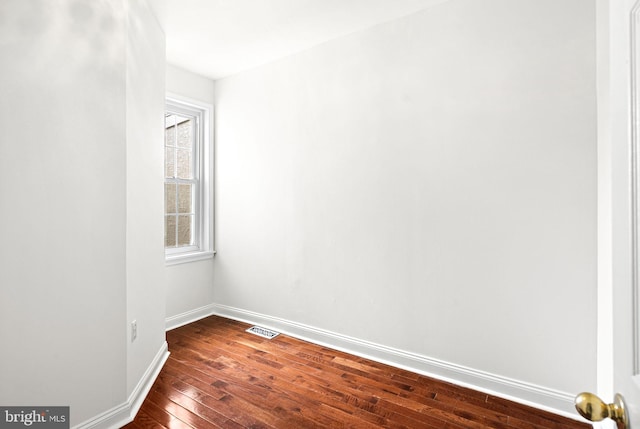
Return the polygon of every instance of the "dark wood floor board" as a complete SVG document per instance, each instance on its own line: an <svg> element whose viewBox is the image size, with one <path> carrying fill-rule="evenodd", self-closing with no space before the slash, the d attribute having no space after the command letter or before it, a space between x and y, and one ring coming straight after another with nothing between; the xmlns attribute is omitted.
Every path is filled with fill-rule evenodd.
<svg viewBox="0 0 640 429"><path fill-rule="evenodd" d="M136 418L127 428L229 429L252 428L277 429L368 428L419 429L578 429L590 426L566 418L418 374L283 335L270 340L244 332L250 325L219 317L212 316L168 332L167 337L171 354Z"/></svg>
<svg viewBox="0 0 640 429"><path fill-rule="evenodd" d="M218 362L225 359L234 359L231 365L237 368L248 371L250 370L253 375L262 374L263 378L273 379L280 378L288 379L291 384L299 383L302 373L306 379L310 379L314 378L319 384L326 385L327 383L326 379L318 377L322 375L322 371L309 371L307 367L299 368L301 370L296 372L290 371L291 367L297 364L289 362L286 368L283 367L274 369L270 364L263 365L262 359L255 359L249 354L233 354L233 346L228 357L217 357ZM338 378L343 373L338 373Z"/></svg>
<svg viewBox="0 0 640 429"><path fill-rule="evenodd" d="M236 411L240 411L244 414L248 414L261 421L266 423L271 427L281 428L282 427L308 427L313 428L318 426L314 422L303 417L299 411L294 407L289 407L284 398L277 398L282 401L275 401L270 396L269 392L258 389L246 389L220 380L214 382L216 387L222 390L226 393L220 400L228 403L229 408ZM197 380L192 380L193 384L205 389L207 387ZM214 407L218 401L209 399L206 403ZM235 420L240 422L240 416L234 416ZM176 385L182 384L178 381Z"/></svg>
<svg viewBox="0 0 640 429"><path fill-rule="evenodd" d="M244 367L241 362L235 362L234 366L217 367L215 379L209 377L205 372L201 372L196 376L205 384L224 382L229 393L239 397L246 396L264 390L261 394L265 400L269 400L271 396L277 396L277 402L281 404L293 404L290 408L300 408L299 398L305 398L306 406L310 405L331 416L315 413L312 418L316 421L320 419L335 425L342 421L350 420L349 414L359 411L350 406L340 407L339 403L325 396L318 399L314 399L311 391L307 388L301 387L300 377L290 382L281 377L262 370L256 367ZM331 417L340 411L348 411L347 415L339 414L339 421ZM188 368L175 368L186 373L194 373ZM336 410L329 408L322 408L331 404ZM311 427L310 422L304 427ZM259 402L260 398L253 398ZM239 356L238 361L243 360ZM181 354L180 359L185 357ZM172 368L168 366L170 372ZM366 421L372 419L362 419Z"/></svg>
<svg viewBox="0 0 640 429"><path fill-rule="evenodd" d="M237 394L240 388L235 389L236 395L224 390L230 388L225 383L218 379L212 382L208 389L213 388L225 392L216 399L214 395L209 395L198 392L196 386L203 387L196 377L203 377L193 372L195 378L191 381L195 386L190 386L183 382L179 381L174 382L174 388L184 390L183 394L194 396L205 402L208 408L216 408L216 410L230 420L244 427L254 427L275 428L279 428L280 419L268 410L262 408L248 400L242 395ZM190 392L186 391L189 387L193 387Z"/></svg>
<svg viewBox="0 0 640 429"><path fill-rule="evenodd" d="M204 392L214 389L222 393L221 398L231 407L251 413L256 413L254 407L258 407L257 415L265 412L271 415L267 419L272 426L282 427L286 424L297 425L294 427L322 427L313 420L306 418L300 408L299 403L287 398L283 395L274 395L270 389L266 389L258 384L253 384L247 387L237 378L226 377L218 372L217 377L208 377L205 373L195 374L196 378L185 378L184 374L191 371L187 368L176 365L166 368L168 373L196 388ZM215 397L210 397L206 403L215 405ZM329 422L327 419L320 419Z"/></svg>
<svg viewBox="0 0 640 429"><path fill-rule="evenodd" d="M502 424L507 423L510 413L502 407L487 407L487 399L488 395L465 395L464 392L456 389L451 389L447 386L436 384L430 388L426 389L427 394L434 395L433 400L436 405L432 405L436 408L453 408L454 412L461 408L468 411L481 412L483 415L492 417L491 419ZM417 386L416 391L425 394L421 391L425 386Z"/></svg>
<svg viewBox="0 0 640 429"><path fill-rule="evenodd" d="M375 407L370 406L372 397L368 396L364 396L347 395L326 389L327 380L318 377L315 382L309 381L310 378L308 374L305 376L298 375L293 381L294 384L289 384L282 387L289 391L295 390L296 385L305 386L304 391L300 393L302 397L308 397L310 392L323 395L321 406L328 405L338 409L345 410L351 409L353 412L353 407L363 409L358 411L358 416L364 420L377 426L386 425L384 426L392 427L399 422L411 422L411 427L433 427L426 423L416 420L408 419L404 416L388 410L379 409L371 414L379 414L376 416L367 415L360 411L371 412ZM252 371L253 375L257 375L255 366L252 368L241 368L242 371ZM261 377L274 379L275 374L268 374ZM226 342L237 349L242 349L246 344L245 342L242 347ZM335 376L339 378L343 376L343 371L338 371ZM244 356L236 356L236 359L241 360ZM439 420L439 427L442 427L443 422ZM265 369L269 370L272 365L268 365ZM282 373L282 368L278 368L277 371ZM360 394L360 389L355 391ZM399 425L403 428L407 425Z"/></svg>
<svg viewBox="0 0 640 429"><path fill-rule="evenodd" d="M154 386L148 395L148 399L158 407L163 409L170 415L192 427L206 429L214 429L223 427L227 419L215 413L184 395L174 389L161 380L161 382Z"/></svg>
<svg viewBox="0 0 640 429"><path fill-rule="evenodd" d="M238 356L236 361L231 365L217 366L215 378L217 381L213 380L205 373L206 369L195 376L205 383L224 383L229 393L239 397L246 397L261 391L259 398L250 398L255 401L270 400L272 396L277 395L279 404L294 404L291 408L297 408L299 414L299 398L308 396L309 391L299 391L295 385L284 380L287 376L281 377L282 374L266 372L263 369L270 369L270 365L260 369L254 362L248 361L254 367L245 367L240 361L245 358ZM321 407L323 403L310 397L307 404L317 408ZM181 369L186 372L190 369ZM184 358L181 354L180 359Z"/></svg>
<svg viewBox="0 0 640 429"><path fill-rule="evenodd" d="M375 391L384 396L389 395L393 396L412 391L405 385L392 392L387 392L392 386L379 382L373 381L359 375L348 374L342 369L337 369L326 363L319 368L326 374L333 371L336 377L340 377L342 382L340 386L342 391L348 392L354 397L362 399L362 403L366 403L367 399L366 394L367 389ZM307 389L323 395L323 401L329 400L328 396L335 395L342 396L341 393L331 390L326 378L320 378L306 373L305 376L300 376L294 381L298 384L304 384ZM430 398L426 398L416 395L412 395L415 403L412 408L422 409L429 404ZM263 379L276 377L284 371L280 368L271 373L271 366L267 364L262 370L270 371L267 375L262 375ZM250 371L257 376L260 365L253 362L248 362L249 367L245 367L241 370L248 372ZM250 355L252 349L247 350L245 346L228 344L222 348L229 347L230 351L237 350L243 350ZM399 407L401 413L394 412L395 417L401 420L400 413L408 414L409 407ZM251 357L242 354L235 356L236 364ZM403 395L405 404L412 399L407 395ZM413 427L420 427L420 420L413 422ZM208 350L200 348L197 352L206 354ZM292 390L292 386L284 386L285 390ZM426 420L425 416L421 415L419 419ZM442 419L439 424L444 424ZM216 353L221 352L217 349ZM304 371L305 367L300 369Z"/></svg>
<svg viewBox="0 0 640 429"><path fill-rule="evenodd" d="M327 393L326 389L319 387L321 388L316 387L315 389L311 387L311 389L318 393L319 389L324 395L323 400L326 401L328 400L326 395ZM413 421L413 427L421 427L421 421ZM307 375L305 378L301 377L296 381L299 383L305 379L311 378ZM316 380L321 384L326 384L326 380L322 379ZM353 391L355 393L361 393L360 388L358 385L357 390ZM339 371L337 376L344 375L342 371ZM398 419L402 420L402 417L398 416L398 414L394 413ZM422 404L417 404L417 407L422 408ZM439 424L442 425L444 421L439 421ZM422 420L425 420L424 416L420 416ZM406 409L402 409L405 413L406 413ZM255 366L254 368L254 375L255 373ZM239 356L238 359L242 359ZM384 388L386 386L380 386ZM309 384L306 385L309 387Z"/></svg>
<svg viewBox="0 0 640 429"><path fill-rule="evenodd" d="M441 422L455 424L467 428L485 428L488 426L481 424L466 416L457 414L456 409L451 407L441 408L437 404L429 405L421 404L414 401L410 401L400 396L387 396L380 401L388 406L389 402L399 409L402 409L404 414L409 415L415 419L435 419ZM476 420L482 417L481 415Z"/></svg>
<svg viewBox="0 0 640 429"><path fill-rule="evenodd" d="M456 407L440 403L434 400L434 395L416 393L415 389L408 386L391 383L385 384L382 378L375 376L370 379L363 375L344 372L341 378L352 386L358 391L368 392L373 391L379 397L398 406L399 412L414 417L415 415L408 410L412 410L424 414L423 410L429 410L436 408L440 411L447 413L452 413Z"/></svg>
<svg viewBox="0 0 640 429"><path fill-rule="evenodd" d="M500 401L509 406L499 407L492 407L492 403L488 402L489 396L485 393L474 391L445 382L434 383L431 379L406 371L395 369L391 370L392 378L408 385L412 379L420 381L414 384L415 389L405 389L425 397L429 397L445 403L454 405L462 402L466 403L465 409L474 411L473 415L480 418L487 426L494 427L506 426L507 422L516 423L517 419L512 417L508 419L505 410L512 406L523 409L526 415L531 416L531 408L495 397L493 401ZM329 354L322 353L327 349L322 349L315 357L314 361L321 359L329 359L333 364L346 366L356 369L362 373L365 368L375 368L383 373L390 367L379 363L356 358L351 364L348 359L339 356L333 357ZM554 427L558 424L567 425L567 418L550 416L551 418L533 417L539 424L550 427ZM463 416L468 416L469 412L459 413ZM372 374L377 373L373 369ZM335 354L342 354L340 351Z"/></svg>
<svg viewBox="0 0 640 429"><path fill-rule="evenodd" d="M177 428L179 426L166 426L161 424L154 419L144 410L140 410L132 423L127 425L133 429L167 429L167 427L173 427ZM186 425L181 429L193 429Z"/></svg>
<svg viewBox="0 0 640 429"><path fill-rule="evenodd" d="M317 364L317 368L326 373L330 371L336 361L335 357L329 354L330 350L322 348L308 352L305 347L312 345L306 343L297 346L303 351L298 352L297 356L306 358L311 365ZM441 401L453 392L455 398L455 394L465 389L449 384L443 383L438 386L440 395L439 400ZM475 402L476 398L482 398L485 402L488 395L478 392L471 392L466 399L467 403L471 401ZM393 390L391 385L382 386L383 391L398 395L410 389L405 389L404 386L400 386L400 390ZM506 419L501 416L497 416L493 419L489 419L494 426L498 426L499 424L503 424ZM257 344L267 340L258 339L254 341L247 342ZM487 420L486 414L492 410L488 409L482 417ZM342 378L346 380L353 376L350 374ZM299 340L292 340L288 339L289 342L299 342ZM552 422L544 422L550 426L553 426ZM207 323L203 323L204 326L211 327ZM421 403L429 404L425 400ZM427 399L420 397L418 400ZM337 356L342 352L336 352ZM339 369L344 371L344 367ZM248 344L245 340L244 345ZM372 387L369 383L368 387Z"/></svg>
<svg viewBox="0 0 640 429"><path fill-rule="evenodd" d="M445 383L434 383L434 380L430 380L431 384L429 387L415 383L415 379L422 377L417 374L360 358L355 358L352 363L347 359L348 355L338 351L337 355L343 355L347 357L338 356L332 357L324 354L316 355L311 359L315 362L323 358L326 365L320 367L322 373L326 373L328 365L348 375L342 375L346 379L353 378L363 387L383 390L390 393L403 396L413 393L415 398L424 399L434 399L437 393L449 394L452 385ZM482 404L486 399L486 394L474 393L464 398L479 396ZM433 387L440 384L439 388ZM408 374L413 375L408 378ZM304 355L308 357L309 353Z"/></svg>
<svg viewBox="0 0 640 429"><path fill-rule="evenodd" d="M474 404L480 406L484 406L487 402L489 395L483 392L473 390L447 382L440 380L434 380L431 378L424 376L416 381L415 386L415 391L420 394L433 396L434 399L440 402L458 404L461 402Z"/></svg>
<svg viewBox="0 0 640 429"><path fill-rule="evenodd" d="M168 412L164 406L166 403L162 401L160 406L157 405L147 397L143 403L141 410L136 417L134 421L135 423L140 418L147 419L145 420L151 419L163 427L169 428L186 429L190 429L191 427ZM168 399L164 398L167 402Z"/></svg>
<svg viewBox="0 0 640 429"><path fill-rule="evenodd" d="M408 405L399 398L395 400L387 399L380 399L379 406L388 410L392 410L401 416L411 419L411 421L420 421L425 423L430 426L441 428L451 428L470 427L461 425L462 419L454 415L451 411L431 408L423 406L416 408ZM413 427L410 424L406 427Z"/></svg>
<svg viewBox="0 0 640 429"><path fill-rule="evenodd" d="M566 427L566 418L555 414L549 413L501 398L490 395L487 398L486 406L488 409L501 410L509 413L511 424L519 428L524 426L517 421L534 423L546 428L557 429L562 429Z"/></svg>
<svg viewBox="0 0 640 429"><path fill-rule="evenodd" d="M388 393L395 396L402 395L420 402L416 406L430 405L430 397L422 395L410 395L405 393L412 391L412 387L401 383L391 382L384 383L384 378L373 375L369 378L365 377L360 367L353 371L353 365L347 365L340 367L342 362L334 363L332 357L327 355L319 356L323 353L316 353L311 356L311 361L318 364L316 368L321 377L317 380L322 384L326 384L326 373L332 373L340 378L344 383L341 384L341 388L349 387L353 393L362 391L371 390ZM240 347L229 344L229 348L244 349L245 345ZM307 352L296 353L296 356L309 355ZM303 348L307 346L306 342L299 347ZM250 348L247 353L251 353ZM293 363L289 361L289 366ZM306 367L300 369L306 370ZM312 377L307 374L308 378Z"/></svg>

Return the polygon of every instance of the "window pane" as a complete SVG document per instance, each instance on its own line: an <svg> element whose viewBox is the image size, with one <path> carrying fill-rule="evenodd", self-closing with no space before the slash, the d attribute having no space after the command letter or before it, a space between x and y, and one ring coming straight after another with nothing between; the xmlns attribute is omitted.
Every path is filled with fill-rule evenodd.
<svg viewBox="0 0 640 429"><path fill-rule="evenodd" d="M175 177L175 149L171 147L165 147L165 177L171 178Z"/></svg>
<svg viewBox="0 0 640 429"><path fill-rule="evenodd" d="M176 195L177 185L173 183L165 184L165 213L169 214L176 213Z"/></svg>
<svg viewBox="0 0 640 429"><path fill-rule="evenodd" d="M192 138L193 128L192 126L193 122L190 118L185 121L178 124L178 147L187 148L192 148ZM180 118L177 120L183 119L187 119L185 118Z"/></svg>
<svg viewBox="0 0 640 429"><path fill-rule="evenodd" d="M193 216L187 215L178 215L178 246L192 245L191 237L192 233L192 222Z"/></svg>
<svg viewBox="0 0 640 429"><path fill-rule="evenodd" d="M193 213L192 206L192 184L179 184L178 187L178 213Z"/></svg>
<svg viewBox="0 0 640 429"><path fill-rule="evenodd" d="M201 225L207 220L209 175L204 169L209 170L208 159L201 158L203 153L207 153L208 149L202 139L208 128L209 109L205 107L178 100L173 100L169 97L166 104L165 119L165 211L167 234L165 240L167 261L171 262L189 258L191 254L209 249L210 243L207 237L200 237L201 231L207 229Z"/></svg>
<svg viewBox="0 0 640 429"><path fill-rule="evenodd" d="M165 117L165 146L176 146L176 130L175 125L176 119L175 115L170 115Z"/></svg>
<svg viewBox="0 0 640 429"><path fill-rule="evenodd" d="M176 243L176 216L165 216L165 247L175 247Z"/></svg>
<svg viewBox="0 0 640 429"><path fill-rule="evenodd" d="M177 177L183 179L192 179L191 164L191 151L186 149L177 149Z"/></svg>

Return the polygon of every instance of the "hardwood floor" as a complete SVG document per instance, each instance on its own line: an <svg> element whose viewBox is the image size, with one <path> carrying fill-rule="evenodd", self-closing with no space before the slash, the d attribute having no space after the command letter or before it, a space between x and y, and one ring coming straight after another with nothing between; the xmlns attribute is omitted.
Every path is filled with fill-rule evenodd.
<svg viewBox="0 0 640 429"><path fill-rule="evenodd" d="M589 428L589 425L544 412L492 396L281 335L271 341L245 332L249 325L215 316L166 332L171 354L134 421L125 428L287 428L296 429L319 428L519 428Z"/></svg>

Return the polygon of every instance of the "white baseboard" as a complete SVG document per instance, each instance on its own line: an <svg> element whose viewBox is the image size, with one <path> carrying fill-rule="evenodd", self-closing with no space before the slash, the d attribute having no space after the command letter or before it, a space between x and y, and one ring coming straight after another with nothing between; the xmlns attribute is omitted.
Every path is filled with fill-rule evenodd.
<svg viewBox="0 0 640 429"><path fill-rule="evenodd" d="M210 304L193 310L166 318L166 331L168 331L209 316L214 314L215 308L214 304Z"/></svg>
<svg viewBox="0 0 640 429"><path fill-rule="evenodd" d="M119 405L78 425L74 426L73 429L117 429L132 421L136 415L161 370L169 355L167 342L165 341L161 346L158 352L133 391L126 402Z"/></svg>
<svg viewBox="0 0 640 429"><path fill-rule="evenodd" d="M214 314L236 320L269 328L300 339L393 366L480 391L499 397L581 421L585 421L576 413L573 404L574 395L556 390L485 372L455 364L389 347L283 319L219 304L215 304L206 307Z"/></svg>

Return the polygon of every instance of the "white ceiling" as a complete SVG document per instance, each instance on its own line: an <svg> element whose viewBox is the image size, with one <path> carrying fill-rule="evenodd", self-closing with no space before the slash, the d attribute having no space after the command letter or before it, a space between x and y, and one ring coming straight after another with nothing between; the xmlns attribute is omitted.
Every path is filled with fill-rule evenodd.
<svg viewBox="0 0 640 429"><path fill-rule="evenodd" d="M165 14L167 61L174 65L213 79L229 76L304 50L327 41L388 21L411 14L447 0L167 0Z"/></svg>

